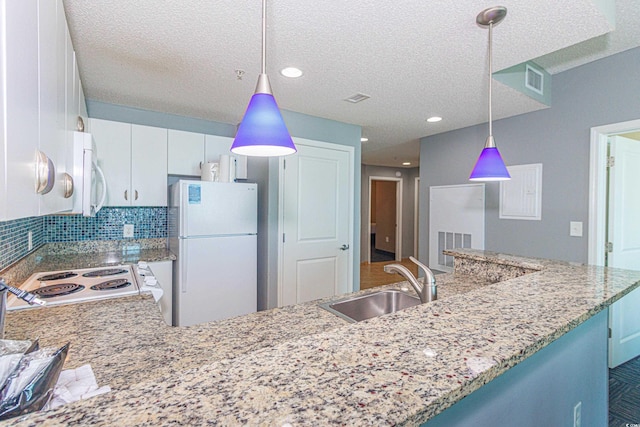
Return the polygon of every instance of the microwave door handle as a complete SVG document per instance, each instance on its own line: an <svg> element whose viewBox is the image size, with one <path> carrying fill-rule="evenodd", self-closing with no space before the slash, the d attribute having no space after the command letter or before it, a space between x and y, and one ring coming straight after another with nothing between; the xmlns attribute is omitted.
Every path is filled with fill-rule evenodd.
<svg viewBox="0 0 640 427"><path fill-rule="evenodd" d="M105 202L106 198L106 194L107 190L106 185L106 180L104 174L102 170L95 161L93 162L92 162L95 169L100 180L102 188L102 193L100 199L100 200L96 206L95 204L95 213L97 214L99 210L101 210Z"/></svg>

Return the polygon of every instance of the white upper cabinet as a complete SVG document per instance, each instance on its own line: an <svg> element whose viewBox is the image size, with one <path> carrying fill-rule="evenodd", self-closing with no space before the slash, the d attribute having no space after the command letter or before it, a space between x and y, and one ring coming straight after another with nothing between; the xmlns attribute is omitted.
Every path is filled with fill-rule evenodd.
<svg viewBox="0 0 640 427"><path fill-rule="evenodd" d="M218 162L220 154L233 155L230 151L231 145L233 142L233 138L226 137L213 135L206 135L205 140L205 162Z"/></svg>
<svg viewBox="0 0 640 427"><path fill-rule="evenodd" d="M191 132L169 129L168 132L168 173L174 175L181 175L200 176L201 173L200 166L204 159L205 145L205 135Z"/></svg>
<svg viewBox="0 0 640 427"><path fill-rule="evenodd" d="M0 143L0 167L5 171L0 178L0 220L7 220L65 211L71 208L72 199L64 197L63 175L67 170L68 144L72 143L72 132L76 127L77 116L87 108L80 105L84 102L63 6L62 0L0 0L1 17L0 22L0 36L3 40L0 70L4 83L0 95L5 107L1 115L2 139ZM38 195L35 190L36 154L38 150L46 154L55 168L53 188L47 194Z"/></svg>
<svg viewBox="0 0 640 427"><path fill-rule="evenodd" d="M90 119L90 130L96 144L98 163L105 175L107 191L105 206L130 206L130 199L131 157L130 153L131 141L131 124L97 119Z"/></svg>
<svg viewBox="0 0 640 427"><path fill-rule="evenodd" d="M69 138L72 134L70 126L66 119L66 67L66 52L71 46L62 1L38 0L39 76L39 98L40 102L39 117L39 147L54 163L56 170L54 187L49 193L39 196L39 214L43 215L71 209L73 198L64 198L64 189L63 180L65 172L72 174L68 169L67 161L68 145L72 143Z"/></svg>
<svg viewBox="0 0 640 427"><path fill-rule="evenodd" d="M105 206L167 206L167 129L96 119L90 119L90 130L96 143L98 162L104 172L107 184L107 195Z"/></svg>
<svg viewBox="0 0 640 427"><path fill-rule="evenodd" d="M232 154L230 150L234 138L214 135L206 135L205 144L205 162L218 162L221 154L229 155L234 158L236 163L235 178L240 179L247 179L247 156Z"/></svg>
<svg viewBox="0 0 640 427"><path fill-rule="evenodd" d="M37 3L33 1L12 1L2 0L0 4L2 12L0 19L0 36L3 40L0 70L4 83L1 90L3 106L0 120L2 129L0 147L0 166L4 170L0 179L0 221L38 215L38 197L35 191L34 177L35 173L35 155L38 148L39 133L38 54L38 16Z"/></svg>
<svg viewBox="0 0 640 427"><path fill-rule="evenodd" d="M131 206L167 206L167 129L137 125L132 125L131 154L132 164L131 187L132 197Z"/></svg>

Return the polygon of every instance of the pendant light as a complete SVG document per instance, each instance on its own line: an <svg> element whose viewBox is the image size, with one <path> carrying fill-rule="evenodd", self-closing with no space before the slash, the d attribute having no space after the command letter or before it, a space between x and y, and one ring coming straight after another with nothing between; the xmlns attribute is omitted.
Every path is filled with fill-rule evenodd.
<svg viewBox="0 0 640 427"><path fill-rule="evenodd" d="M493 25L499 23L506 15L507 11L505 7L497 6L485 10L477 15L476 22L481 26L489 28L489 51L488 49L489 60L489 135L486 140L485 146L480 155L470 175L469 180L474 181L500 181L512 179L511 178L495 143L492 132L492 33Z"/></svg>
<svg viewBox="0 0 640 427"><path fill-rule="evenodd" d="M233 143L231 147L231 152L242 155L253 156L278 156L292 154L297 151L287 129L272 92L268 77L266 73L266 0L262 0L262 57L261 70L255 92L250 101L242 121L239 126Z"/></svg>

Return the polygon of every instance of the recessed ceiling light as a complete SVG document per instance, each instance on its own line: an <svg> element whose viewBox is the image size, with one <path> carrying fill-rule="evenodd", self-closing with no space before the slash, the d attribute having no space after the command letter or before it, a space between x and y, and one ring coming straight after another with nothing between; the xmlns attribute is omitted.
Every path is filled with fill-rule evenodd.
<svg viewBox="0 0 640 427"><path fill-rule="evenodd" d="M442 120L442 117L436 116L434 116L427 119L427 122L432 123L438 122Z"/></svg>
<svg viewBox="0 0 640 427"><path fill-rule="evenodd" d="M295 78L302 76L303 72L299 69L294 67L289 67L282 69L280 73L284 76L286 77Z"/></svg>
<svg viewBox="0 0 640 427"><path fill-rule="evenodd" d="M412 164L409 162L403 162L402 165L407 166Z"/></svg>
<svg viewBox="0 0 640 427"><path fill-rule="evenodd" d="M368 142L369 139L366 137L361 137L361 142Z"/></svg>

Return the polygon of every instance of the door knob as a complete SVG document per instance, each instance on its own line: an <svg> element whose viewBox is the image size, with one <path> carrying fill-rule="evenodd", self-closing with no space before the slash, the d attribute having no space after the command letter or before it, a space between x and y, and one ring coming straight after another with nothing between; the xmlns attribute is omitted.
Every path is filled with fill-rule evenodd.
<svg viewBox="0 0 640 427"><path fill-rule="evenodd" d="M339 249L344 251L349 249L349 245L347 244L343 244Z"/></svg>

